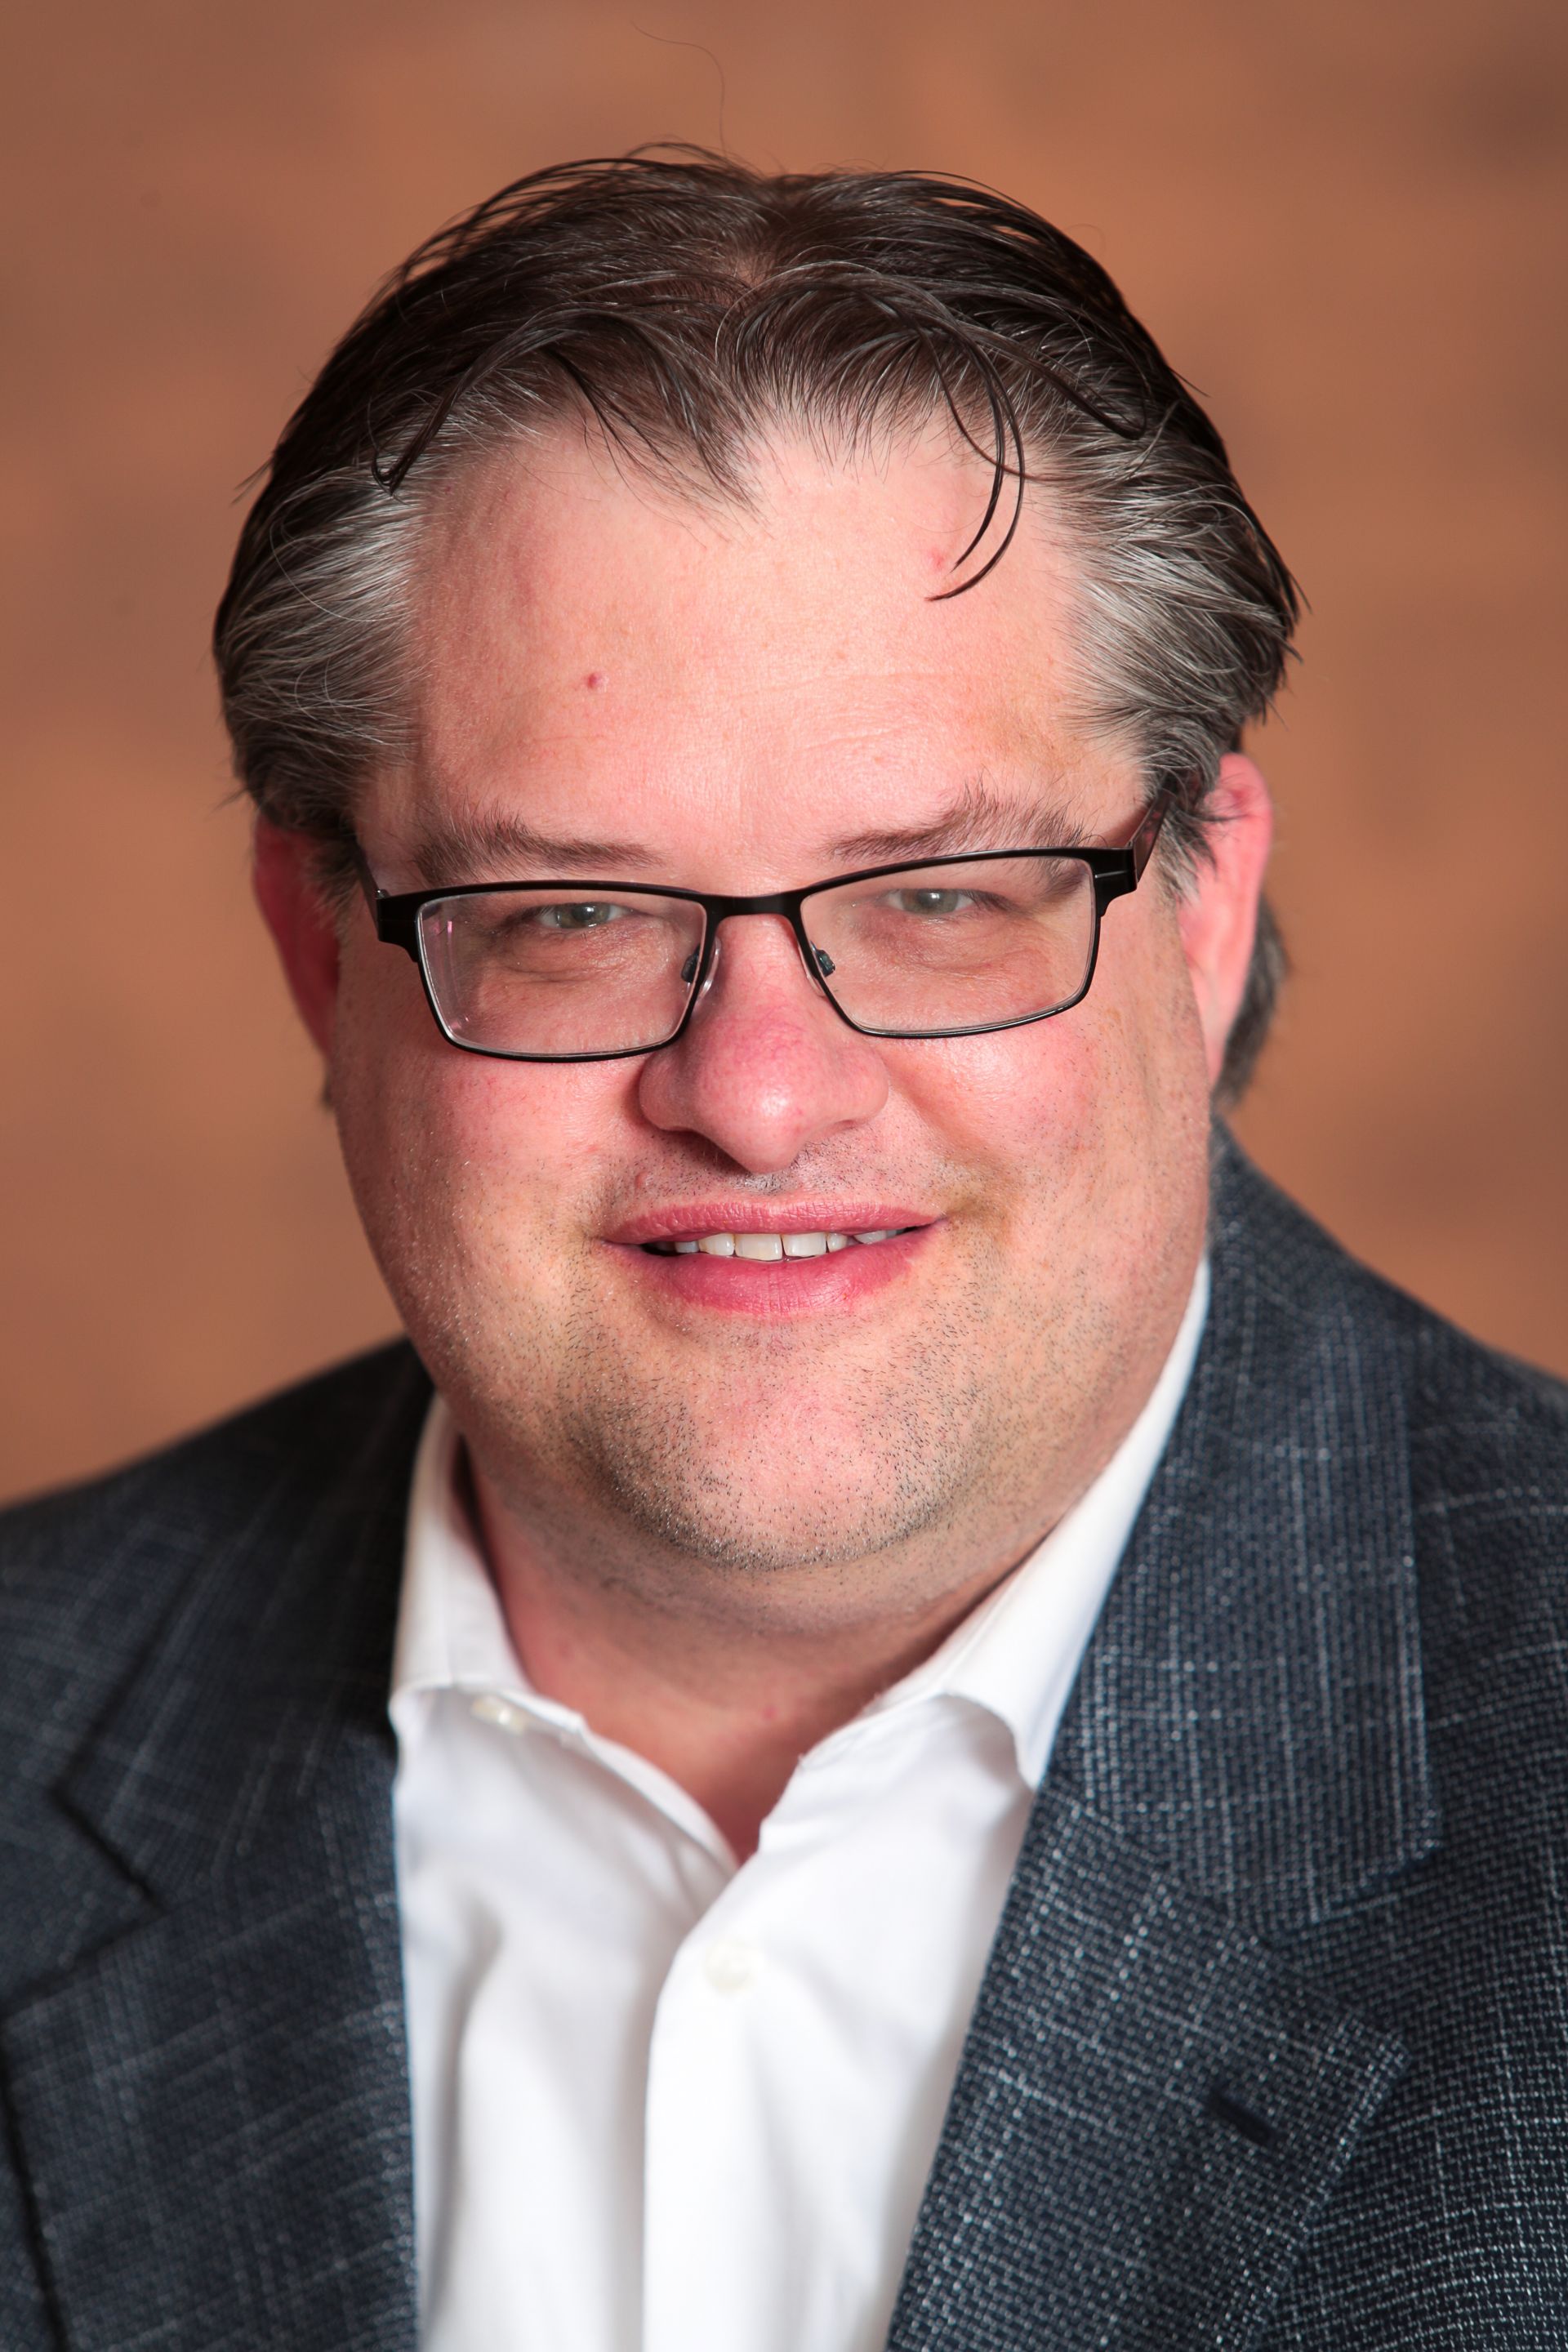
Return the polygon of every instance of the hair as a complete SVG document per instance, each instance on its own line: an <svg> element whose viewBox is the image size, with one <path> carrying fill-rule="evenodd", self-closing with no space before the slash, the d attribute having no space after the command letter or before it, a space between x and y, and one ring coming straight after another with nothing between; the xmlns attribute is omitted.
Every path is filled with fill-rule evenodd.
<svg viewBox="0 0 1568 2352"><path fill-rule="evenodd" d="M827 451L942 421L990 464L990 500L943 595L973 589L1005 555L1031 483L1051 499L1076 562L1075 647L1083 720L1136 754L1147 795L1173 793L1163 847L1178 877L1203 855L1218 763L1278 692L1299 607L1292 578L1234 478L1219 433L1091 257L1031 211L968 181L900 172L763 176L732 161L685 149L568 164L521 178L431 237L395 272L337 346L283 431L244 526L215 631L215 650L237 776L266 819L316 838L329 886L349 871L353 802L367 772L405 748L411 653L405 640L430 494L458 468L567 419L602 435L619 457L700 498L747 501L755 451L769 434L801 431ZM1217 1090L1225 1102L1240 1095L1263 1042L1286 963L1267 904Z"/></svg>

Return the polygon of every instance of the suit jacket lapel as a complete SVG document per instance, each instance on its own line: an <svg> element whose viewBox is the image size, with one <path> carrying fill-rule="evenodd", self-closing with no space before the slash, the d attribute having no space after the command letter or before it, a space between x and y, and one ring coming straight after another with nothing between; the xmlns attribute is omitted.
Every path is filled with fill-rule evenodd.
<svg viewBox="0 0 1568 2352"><path fill-rule="evenodd" d="M1221 1139L1215 1181L1213 1306L1192 1384L1064 1718L986 1975L894 2320L893 2352L999 2352L1080 2344L1173 2352L1254 2342L1308 2229L1404 2061L1393 2020L1344 2017L1311 1988L1310 1929L1431 1851L1437 1831L1426 1770L1399 1343L1382 1297ZM1292 1942L1289 1965L1264 1937Z"/></svg>
<svg viewBox="0 0 1568 2352"><path fill-rule="evenodd" d="M1147 1839L1182 1879L1265 1932L1287 1933L1326 1918L1434 1847L1438 1829L1427 1766L1405 1402L1411 1372L1387 1296L1222 1140L1214 1192L1212 1309L1188 1394L1087 1657L1054 1757L1054 1776L1127 1833Z"/></svg>
<svg viewBox="0 0 1568 2352"><path fill-rule="evenodd" d="M1301 2239L1405 2060L1397 2041L1315 1999L1255 1940L1162 1874L1142 1849L1058 1790L1048 1790L1038 1806L988 1972L902 2287L890 2341L896 2352L1025 2352L1111 2345L1121 2352L1227 2352L1253 2342Z"/></svg>
<svg viewBox="0 0 1568 2352"><path fill-rule="evenodd" d="M78 1953L0 2023L10 2092L54 2302L72 2347L199 2343L206 2352L413 2347L416 2334L409 2127L390 1801L394 1755L385 1708L409 1465L428 1390L410 1354L401 1349L263 1415L239 1445L232 1433L193 1449L181 1499L202 1526L201 1565L59 1793L105 1883L101 1903L80 1906Z"/></svg>

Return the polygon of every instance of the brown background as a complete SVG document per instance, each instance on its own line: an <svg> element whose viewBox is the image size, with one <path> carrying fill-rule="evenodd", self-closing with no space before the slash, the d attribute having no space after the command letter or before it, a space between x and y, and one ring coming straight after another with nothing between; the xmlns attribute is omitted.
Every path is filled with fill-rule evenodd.
<svg viewBox="0 0 1568 2352"><path fill-rule="evenodd" d="M369 285L437 220L542 163L674 135L795 168L846 162L941 166L988 179L1040 207L1100 255L1218 416L1243 478L1312 599L1299 678L1261 746L1283 807L1276 886L1299 966L1288 1012L1241 1129L1261 1160L1358 1250L1490 1339L1568 1370L1568 1264L1559 1240L1564 1150L1564 535L1563 225L1568 215L1568 15L1533 1L1130 1L1093 10L1079 0L61 0L12 8L1 66L5 718L0 1492L90 1469L384 1333L393 1318L354 1226L314 1077L247 898L243 814L223 803L226 775L203 640L237 520L233 494Z"/></svg>

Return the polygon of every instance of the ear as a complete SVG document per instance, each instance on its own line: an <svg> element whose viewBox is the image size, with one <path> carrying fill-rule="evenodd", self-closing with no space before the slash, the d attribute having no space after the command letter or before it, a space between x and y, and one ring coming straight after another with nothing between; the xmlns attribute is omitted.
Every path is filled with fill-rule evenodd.
<svg viewBox="0 0 1568 2352"><path fill-rule="evenodd" d="M1217 1080L1228 1036L1241 1003L1253 947L1258 903L1272 839L1274 812L1264 778L1250 759L1236 752L1223 759L1211 799L1205 849L1179 902L1179 925L1205 1042L1211 1087Z"/></svg>
<svg viewBox="0 0 1568 2352"><path fill-rule="evenodd" d="M322 1057L330 1061L339 985L341 946L337 921L321 889L316 863L319 849L311 838L258 818L253 833L253 888L277 947L296 1007Z"/></svg>

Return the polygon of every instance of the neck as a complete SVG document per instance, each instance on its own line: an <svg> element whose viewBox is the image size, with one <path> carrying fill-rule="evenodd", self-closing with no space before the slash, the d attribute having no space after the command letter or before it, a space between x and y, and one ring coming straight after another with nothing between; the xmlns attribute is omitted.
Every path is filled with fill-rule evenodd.
<svg viewBox="0 0 1568 2352"><path fill-rule="evenodd" d="M537 1524L524 1524L479 1470L471 1471L471 1504L514 1646L533 1687L581 1713L599 1734L659 1767L700 1804L739 1859L752 1855L763 1824L803 1756L929 1655L1047 1531L1048 1521L989 1549L960 1583L913 1602L900 1595L900 1563L879 1560L874 1583L880 1590L860 1606L847 1605L843 1594L858 1592L862 1580L840 1569L826 1596L804 1573L773 1572L763 1594L716 1595L699 1571L674 1590L671 1577L605 1567L605 1550L594 1547L594 1570L584 1574L584 1547L552 1542ZM922 1586L921 1577L902 1580L903 1595Z"/></svg>

